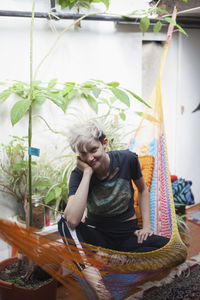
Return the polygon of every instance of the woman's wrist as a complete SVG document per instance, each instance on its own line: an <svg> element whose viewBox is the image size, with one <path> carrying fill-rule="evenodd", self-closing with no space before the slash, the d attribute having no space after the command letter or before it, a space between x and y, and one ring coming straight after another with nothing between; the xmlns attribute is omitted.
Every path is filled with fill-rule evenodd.
<svg viewBox="0 0 200 300"><path fill-rule="evenodd" d="M84 175L89 176L91 177L93 173L93 172L92 168L88 168L84 170L83 173Z"/></svg>

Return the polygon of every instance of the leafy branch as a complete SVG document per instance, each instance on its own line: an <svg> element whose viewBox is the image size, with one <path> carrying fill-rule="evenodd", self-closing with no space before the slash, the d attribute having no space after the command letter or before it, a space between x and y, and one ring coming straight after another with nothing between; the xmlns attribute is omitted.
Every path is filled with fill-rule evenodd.
<svg viewBox="0 0 200 300"><path fill-rule="evenodd" d="M161 9L163 8L158 7L160 0L155 5L147 10L136 10L123 16L124 18L128 18L135 17L141 20L140 21L139 27L144 36L144 33L149 29L150 25L151 18L157 18L157 22L153 25L153 31L156 35L161 30L163 25L163 21L173 25L182 33L187 36L189 36L181 26L177 24L177 22L170 17L165 16L169 14L168 11Z"/></svg>
<svg viewBox="0 0 200 300"><path fill-rule="evenodd" d="M45 85L40 81L33 81L32 88L32 96L30 101L30 93L31 93L29 84L23 82L15 81L14 84L3 90L0 94L0 103L2 103L8 99L13 94L21 99L12 106L10 114L11 122L13 126L18 123L30 108L32 106L40 107L48 100L53 103L65 112L73 99L82 97L95 112L98 113L98 106L104 103L109 107L113 106L117 99L127 107L130 107L130 103L132 99L136 99L148 107L150 106L140 97L128 89L121 87L118 82L112 82L106 83L102 80L96 80L92 79L81 84L73 82L66 82L60 89L56 86L61 84L57 83L57 79L52 79ZM123 118L123 109L119 108L120 117Z"/></svg>

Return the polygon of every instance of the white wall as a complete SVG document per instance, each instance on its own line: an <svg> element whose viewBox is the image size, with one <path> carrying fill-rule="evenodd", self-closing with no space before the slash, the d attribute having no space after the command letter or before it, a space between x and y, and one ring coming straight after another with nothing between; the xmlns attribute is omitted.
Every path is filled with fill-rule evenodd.
<svg viewBox="0 0 200 300"><path fill-rule="evenodd" d="M200 102L200 82L199 78L200 66L200 30L188 30L189 35L188 39L180 35L179 38L179 65L178 88L177 103L178 101L177 122L177 139L178 139L176 155L176 168L178 173L185 177L193 181L192 189L194 192L196 202L200 202L200 193L199 189L200 179L200 131L199 133L200 125L200 111L193 113L192 112L198 105Z"/></svg>
<svg viewBox="0 0 200 300"><path fill-rule="evenodd" d="M172 174L176 174L178 176L192 181L192 189L196 203L200 203L200 194L199 190L200 178L200 159L199 155L200 151L200 141L199 137L200 119L200 111L193 113L192 112L198 105L200 102L200 89L199 80L200 60L199 56L200 50L200 30L196 29L187 30L188 38L179 33L174 35L167 55L162 84L164 115L167 139L170 169Z"/></svg>

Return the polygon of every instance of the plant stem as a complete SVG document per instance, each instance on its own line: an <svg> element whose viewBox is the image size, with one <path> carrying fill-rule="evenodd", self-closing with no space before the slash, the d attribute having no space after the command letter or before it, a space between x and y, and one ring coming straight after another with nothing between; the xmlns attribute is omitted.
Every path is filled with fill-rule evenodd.
<svg viewBox="0 0 200 300"><path fill-rule="evenodd" d="M155 5L154 7L157 8L161 0L159 0Z"/></svg>
<svg viewBox="0 0 200 300"><path fill-rule="evenodd" d="M33 35L34 21L35 1L36 0L33 0L32 13L31 25L30 36L30 98L31 104L29 110L29 115L28 134L28 146L30 149L32 142L32 104L33 84ZM28 161L29 181L29 226L32 226L32 158L30 153L29 152Z"/></svg>
<svg viewBox="0 0 200 300"><path fill-rule="evenodd" d="M55 208L43 203L41 205L50 209L51 210L52 210L57 213L60 213L61 215L62 212L56 209Z"/></svg>
<svg viewBox="0 0 200 300"><path fill-rule="evenodd" d="M62 135L66 137L66 134L63 132L57 131L52 128L45 119L46 118L44 118L40 115L33 115L33 119L35 117L37 117L44 121L44 122L50 131L56 134L58 134Z"/></svg>
<svg viewBox="0 0 200 300"><path fill-rule="evenodd" d="M18 198L16 194L11 191L7 190L9 191L6 191L2 189L0 189L0 192L6 193L11 195L16 198L17 198L18 201L20 201L20 199L19 196ZM8 187L6 186L4 187L8 189Z"/></svg>
<svg viewBox="0 0 200 300"><path fill-rule="evenodd" d="M96 15L98 13L89 13L87 14L86 14L81 17L72 23L63 30L58 36L52 45L47 53L40 62L37 67L34 73L34 79L32 80L35 80L38 72L39 70L39 69L46 59L51 53L55 47L58 42L66 31L67 31L73 26L79 24L81 20L82 20L88 16L92 15Z"/></svg>

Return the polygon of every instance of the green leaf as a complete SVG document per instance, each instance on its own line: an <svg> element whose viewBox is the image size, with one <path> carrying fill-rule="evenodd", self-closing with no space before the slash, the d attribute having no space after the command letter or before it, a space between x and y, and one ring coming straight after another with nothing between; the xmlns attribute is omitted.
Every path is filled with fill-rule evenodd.
<svg viewBox="0 0 200 300"><path fill-rule="evenodd" d="M55 188L55 197L58 198L61 196L62 191L61 187L56 186L58 187Z"/></svg>
<svg viewBox="0 0 200 300"><path fill-rule="evenodd" d="M138 111L134 112L139 116L141 117L143 113L141 112L136 112Z"/></svg>
<svg viewBox="0 0 200 300"><path fill-rule="evenodd" d="M108 98L110 99L110 103L112 104L117 101L116 100L116 99L117 98L113 97Z"/></svg>
<svg viewBox="0 0 200 300"><path fill-rule="evenodd" d="M38 88L41 83L41 81L33 81L33 88Z"/></svg>
<svg viewBox="0 0 200 300"><path fill-rule="evenodd" d="M124 121L126 118L126 116L124 112L120 112L119 114L120 118Z"/></svg>
<svg viewBox="0 0 200 300"><path fill-rule="evenodd" d="M173 19L169 17L165 17L164 20L171 24L176 25L176 21Z"/></svg>
<svg viewBox="0 0 200 300"><path fill-rule="evenodd" d="M35 103L40 106L43 105L46 100L47 99L43 96L40 96L35 98Z"/></svg>
<svg viewBox="0 0 200 300"><path fill-rule="evenodd" d="M11 122L13 126L23 117L30 107L31 103L31 101L26 100L23 100L19 101L15 104L14 105L11 110Z"/></svg>
<svg viewBox="0 0 200 300"><path fill-rule="evenodd" d="M53 88L57 83L57 79L55 78L56 79L52 79L48 84L48 88Z"/></svg>
<svg viewBox="0 0 200 300"><path fill-rule="evenodd" d="M0 103L2 103L12 94L12 90L8 89L5 90L0 93Z"/></svg>
<svg viewBox="0 0 200 300"><path fill-rule="evenodd" d="M162 24L159 20L158 23L157 21L153 27L154 34L155 32L156 34L160 31L162 27Z"/></svg>
<svg viewBox="0 0 200 300"><path fill-rule="evenodd" d="M82 84L83 89L84 88L94 88L95 86L92 82L88 81Z"/></svg>
<svg viewBox="0 0 200 300"><path fill-rule="evenodd" d="M66 81L65 86L70 86L74 87L75 86L75 82L67 82Z"/></svg>
<svg viewBox="0 0 200 300"><path fill-rule="evenodd" d="M83 95L90 107L94 110L97 115L98 112L98 104L96 100L90 95L85 93L81 94Z"/></svg>
<svg viewBox="0 0 200 300"><path fill-rule="evenodd" d="M48 181L39 181L41 182L37 182L32 185L33 188L38 187L50 187L51 185L52 184Z"/></svg>
<svg viewBox="0 0 200 300"><path fill-rule="evenodd" d="M98 98L101 92L101 89L100 89L96 87L92 89L92 92L95 97Z"/></svg>
<svg viewBox="0 0 200 300"><path fill-rule="evenodd" d="M109 101L105 98L100 98L101 102L102 102L109 106ZM116 98L115 99L116 101Z"/></svg>
<svg viewBox="0 0 200 300"><path fill-rule="evenodd" d="M67 97L69 100L73 99L76 95L77 94L77 90L74 89L72 90L68 93Z"/></svg>
<svg viewBox="0 0 200 300"><path fill-rule="evenodd" d="M110 3L109 2L111 1L107 0L94 0L91 2L95 3L99 3L100 2L104 3L104 4L108 10Z"/></svg>
<svg viewBox="0 0 200 300"><path fill-rule="evenodd" d="M118 82L111 82L107 84L108 86L117 87L120 85Z"/></svg>
<svg viewBox="0 0 200 300"><path fill-rule="evenodd" d="M62 95L63 97L67 96L70 91L73 90L73 86L65 86L62 91Z"/></svg>
<svg viewBox="0 0 200 300"><path fill-rule="evenodd" d="M58 95L53 93L48 93L50 92L46 93L46 95L45 95L47 99L49 99L51 101L63 110L64 113L66 108L65 106L65 103L63 99L62 95Z"/></svg>
<svg viewBox="0 0 200 300"><path fill-rule="evenodd" d="M148 17L146 17L148 16L144 17L140 20L140 24L139 27L143 34L144 36L144 33L148 30L150 23L150 21Z"/></svg>
<svg viewBox="0 0 200 300"><path fill-rule="evenodd" d="M46 204L47 204L53 200L55 199L55 191L53 190L51 190L48 194L44 201L45 203Z"/></svg>
<svg viewBox="0 0 200 300"><path fill-rule="evenodd" d="M116 98L120 100L122 102L129 107L130 107L130 101L128 96L125 92L120 89L114 87L110 89Z"/></svg>
<svg viewBox="0 0 200 300"><path fill-rule="evenodd" d="M180 30L184 35L188 36L188 35L181 26L176 23L176 21L171 18L167 17L165 18L164 19L164 20L171 24L172 24Z"/></svg>
<svg viewBox="0 0 200 300"><path fill-rule="evenodd" d="M135 98L139 101L146 105L147 107L151 108L151 106L140 97L131 91L127 89L124 89L129 93Z"/></svg>

